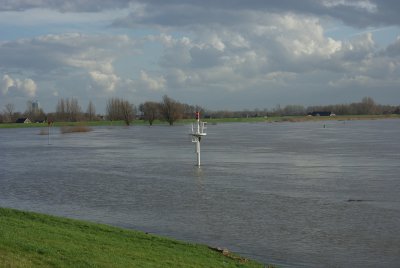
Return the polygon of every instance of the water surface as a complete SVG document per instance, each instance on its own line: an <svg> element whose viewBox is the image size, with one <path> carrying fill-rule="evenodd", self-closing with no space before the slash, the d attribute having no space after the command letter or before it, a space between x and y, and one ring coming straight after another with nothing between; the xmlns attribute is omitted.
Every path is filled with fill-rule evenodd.
<svg viewBox="0 0 400 268"><path fill-rule="evenodd" d="M0 206L29 210L105 223L195 242L223 247L266 263L278 264L285 267L398 267L400 260L400 159L400 120L275 123L242 123L209 125L207 137L202 140L202 168L195 167L194 145L190 142L188 126L168 126L98 127L87 133L60 134L59 129L53 129L49 146L47 136L39 136L40 129L0 129Z"/></svg>

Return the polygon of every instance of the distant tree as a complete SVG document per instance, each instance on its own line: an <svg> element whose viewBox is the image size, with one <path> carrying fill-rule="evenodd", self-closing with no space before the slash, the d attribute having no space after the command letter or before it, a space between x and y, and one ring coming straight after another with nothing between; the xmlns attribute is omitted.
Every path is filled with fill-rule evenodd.
<svg viewBox="0 0 400 268"><path fill-rule="evenodd" d="M4 121L11 122L15 121L14 115L15 109L15 105L11 103L7 103L4 107L4 117L7 119Z"/></svg>
<svg viewBox="0 0 400 268"><path fill-rule="evenodd" d="M376 112L376 105L374 100L370 97L364 97L361 102L360 109L360 114L375 114Z"/></svg>
<svg viewBox="0 0 400 268"><path fill-rule="evenodd" d="M130 122L134 120L135 114L135 109L134 105L125 100L117 98L112 98L108 100L106 108L107 116L109 120L122 120L124 121L126 125L130 125Z"/></svg>
<svg viewBox="0 0 400 268"><path fill-rule="evenodd" d="M65 102L63 98L61 98L60 100L59 98L56 108L56 112L55 117L60 121L66 121L67 115L65 106Z"/></svg>
<svg viewBox="0 0 400 268"><path fill-rule="evenodd" d="M48 123L50 121L53 122L57 119L57 116L55 112L51 113L47 113L45 119Z"/></svg>
<svg viewBox="0 0 400 268"><path fill-rule="evenodd" d="M89 100L89 102L86 112L87 116L89 121L92 121L96 119L96 110L94 105L91 100L90 102Z"/></svg>
<svg viewBox="0 0 400 268"><path fill-rule="evenodd" d="M148 121L150 125L152 125L154 120L159 119L160 115L160 103L148 101L140 105L139 109L143 114L144 120Z"/></svg>
<svg viewBox="0 0 400 268"><path fill-rule="evenodd" d="M285 115L304 115L306 114L305 109L303 106L299 105L286 105L282 111L282 114Z"/></svg>
<svg viewBox="0 0 400 268"><path fill-rule="evenodd" d="M82 116L82 110L76 98L66 99L60 98L56 107L56 114L57 120L62 121L66 121L75 122L80 120Z"/></svg>
<svg viewBox="0 0 400 268"><path fill-rule="evenodd" d="M108 120L114 121L119 120L120 120L119 115L119 110L118 105L119 99L115 98L112 98L107 101L106 112Z"/></svg>
<svg viewBox="0 0 400 268"><path fill-rule="evenodd" d="M235 113L231 111L224 110L222 111L213 111L215 112L209 111L208 113L210 117L215 118L231 118L235 117Z"/></svg>
<svg viewBox="0 0 400 268"><path fill-rule="evenodd" d="M162 100L160 104L160 111L163 118L171 125L176 121L181 118L182 118L183 112L183 105L177 101L171 98L166 95L164 95Z"/></svg>
<svg viewBox="0 0 400 268"><path fill-rule="evenodd" d="M275 116L281 116L282 114L282 109L280 105L281 104L277 104L275 108L273 109L271 114Z"/></svg>
<svg viewBox="0 0 400 268"><path fill-rule="evenodd" d="M332 109L332 112L337 115L344 115L349 114L349 110L350 110L348 105L342 104L336 104L338 105L334 105Z"/></svg>
<svg viewBox="0 0 400 268"><path fill-rule="evenodd" d="M79 104L78 103L78 99L74 98L72 98L66 100L66 105L69 121L75 122L80 120L82 115L82 110Z"/></svg>
<svg viewBox="0 0 400 268"><path fill-rule="evenodd" d="M202 107L197 105L181 104L182 106L183 112L182 117L185 119L189 119L193 118L196 112L200 112L200 114L204 115L204 109Z"/></svg>
<svg viewBox="0 0 400 268"><path fill-rule="evenodd" d="M124 122L125 122L125 124L129 126L131 121L133 121L135 116L135 109L134 105L130 103L127 101L123 101L121 104L121 110Z"/></svg>

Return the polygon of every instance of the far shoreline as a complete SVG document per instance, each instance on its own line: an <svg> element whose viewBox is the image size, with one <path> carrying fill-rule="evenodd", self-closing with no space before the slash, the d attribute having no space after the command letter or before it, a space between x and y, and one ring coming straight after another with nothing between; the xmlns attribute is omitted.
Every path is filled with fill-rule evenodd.
<svg viewBox="0 0 400 268"><path fill-rule="evenodd" d="M364 120L400 119L400 114L390 114L386 115L347 115L325 116L281 116L259 117L226 118L206 118L202 119L209 124L226 123L259 123L266 122L264 123L285 122L302 122L325 121L341 121ZM89 121L67 122L54 122L51 126L59 127L68 126L121 126L126 126L124 121L116 121L100 120L98 121ZM0 129L5 128L23 128L38 127L36 128L48 127L48 123L0 123ZM146 125L150 126L147 120L138 119L131 122L130 126L142 125ZM182 119L176 121L174 125L185 125L194 122L194 119ZM163 125L168 125L167 121L155 120L152 126Z"/></svg>

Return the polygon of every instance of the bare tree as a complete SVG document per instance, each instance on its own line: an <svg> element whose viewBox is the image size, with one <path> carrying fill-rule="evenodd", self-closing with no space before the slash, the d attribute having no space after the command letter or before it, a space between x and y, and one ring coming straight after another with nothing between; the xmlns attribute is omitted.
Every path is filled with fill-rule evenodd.
<svg viewBox="0 0 400 268"><path fill-rule="evenodd" d="M148 101L140 105L140 110L143 114L144 120L147 120L151 126L153 123L153 121L159 118L160 104L156 102L155 102Z"/></svg>
<svg viewBox="0 0 400 268"><path fill-rule="evenodd" d="M285 115L305 115L306 113L305 108L301 105L286 105L282 111L282 114Z"/></svg>
<svg viewBox="0 0 400 268"><path fill-rule="evenodd" d="M111 120L122 120L124 121L126 125L130 125L130 122L134 120L135 114L135 109L134 105L125 100L117 98L112 98L108 100L106 110L108 119Z"/></svg>
<svg viewBox="0 0 400 268"><path fill-rule="evenodd" d="M58 120L63 121L70 121L74 122L79 121L81 117L82 111L81 107L80 107L77 99L76 98L66 99L61 98L58 102L56 109L56 115Z"/></svg>
<svg viewBox="0 0 400 268"><path fill-rule="evenodd" d="M93 101L89 101L89 102L86 113L87 113L88 119L90 121L91 121L95 120L96 116L96 112L94 104L91 102Z"/></svg>
<svg viewBox="0 0 400 268"><path fill-rule="evenodd" d="M127 101L122 101L121 106L121 111L123 118L123 119L125 122L125 124L129 126L131 121L133 121L133 120L135 116L135 110L134 105L130 103Z"/></svg>
<svg viewBox="0 0 400 268"><path fill-rule="evenodd" d="M196 112L201 112L199 113L203 114L205 113L204 109L200 106L197 105L181 104L182 105L183 113L182 115L184 119L192 119Z"/></svg>
<svg viewBox="0 0 400 268"><path fill-rule="evenodd" d="M56 108L56 116L57 120L62 121L66 121L67 116L66 111L65 102L63 98L61 98L60 100L59 98Z"/></svg>
<svg viewBox="0 0 400 268"><path fill-rule="evenodd" d="M117 102L118 99L116 98L112 98L107 101L106 111L108 120L114 121L115 120L119 120L119 114Z"/></svg>
<svg viewBox="0 0 400 268"><path fill-rule="evenodd" d="M183 112L183 105L177 101L171 98L164 94L162 102L160 104L160 111L163 118L171 125L177 120L181 118L182 118Z"/></svg>
<svg viewBox="0 0 400 268"><path fill-rule="evenodd" d="M360 113L363 114L375 114L376 112L376 106L374 100L370 97L364 97L361 102L361 109Z"/></svg>
<svg viewBox="0 0 400 268"><path fill-rule="evenodd" d="M6 117L6 121L8 122L12 122L14 121L14 117L15 105L11 103L7 103L4 107L5 107L4 110L4 116Z"/></svg>
<svg viewBox="0 0 400 268"><path fill-rule="evenodd" d="M75 122L80 120L82 112L82 110L79 104L78 105L78 100L75 98L70 98L72 99L67 99L67 110L69 117L69 121Z"/></svg>

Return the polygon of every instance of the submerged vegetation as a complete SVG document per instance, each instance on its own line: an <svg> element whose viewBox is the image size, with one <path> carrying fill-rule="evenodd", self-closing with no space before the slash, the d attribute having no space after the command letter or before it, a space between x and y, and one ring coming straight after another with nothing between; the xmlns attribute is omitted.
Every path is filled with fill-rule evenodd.
<svg viewBox="0 0 400 268"><path fill-rule="evenodd" d="M82 125L78 125L76 126L64 126L60 128L60 132L63 134L69 133L82 132L90 132L92 129L86 126Z"/></svg>
<svg viewBox="0 0 400 268"><path fill-rule="evenodd" d="M225 251L221 252L203 245L192 244L164 238L145 233L81 221L4 208L0 208L0 267L7 267L264 267L260 264L235 255Z"/></svg>

